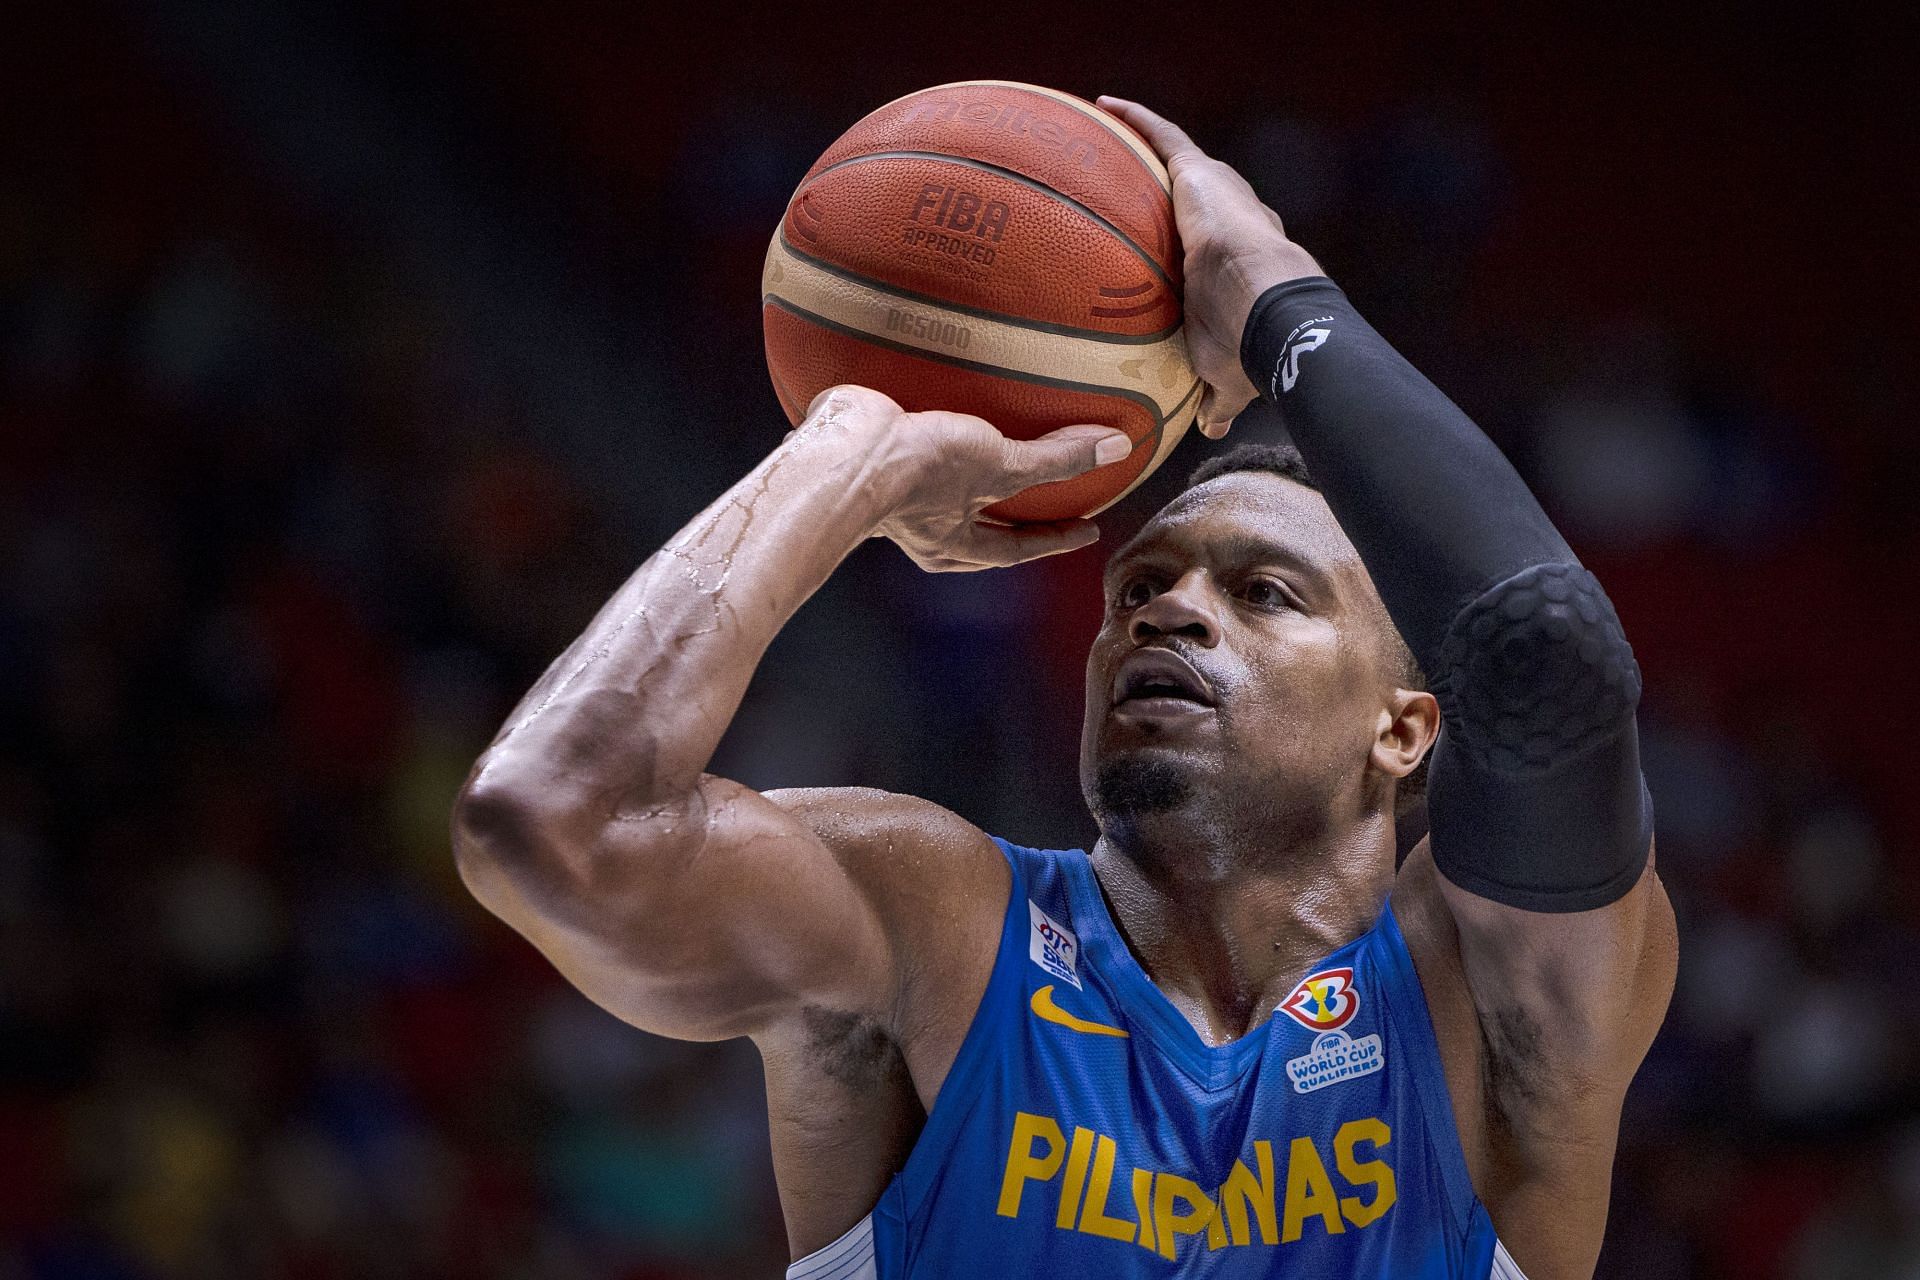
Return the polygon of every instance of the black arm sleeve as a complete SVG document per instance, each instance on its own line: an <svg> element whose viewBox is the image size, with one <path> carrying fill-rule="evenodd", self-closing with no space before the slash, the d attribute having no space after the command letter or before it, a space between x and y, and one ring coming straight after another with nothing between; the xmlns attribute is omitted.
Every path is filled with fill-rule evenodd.
<svg viewBox="0 0 1920 1280"><path fill-rule="evenodd" d="M1432 854L1448 880L1488 899L1535 911L1575 911L1606 905L1633 887L1646 863L1652 828L1651 802L1641 775L1635 721L1641 678L1611 604L1493 442L1361 318L1332 280L1314 276L1276 286L1257 299L1244 332L1241 355L1249 379L1277 405L1313 477L1354 545L1442 707L1442 730L1430 763L1428 801Z"/></svg>

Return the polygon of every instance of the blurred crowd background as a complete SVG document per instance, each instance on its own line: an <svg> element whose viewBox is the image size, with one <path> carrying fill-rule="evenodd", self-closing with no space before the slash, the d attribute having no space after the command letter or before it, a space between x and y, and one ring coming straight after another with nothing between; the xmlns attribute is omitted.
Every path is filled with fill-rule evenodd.
<svg viewBox="0 0 1920 1280"><path fill-rule="evenodd" d="M783 426L759 353L758 262L787 195L812 158L861 113L905 91L956 78L1013 78L1146 100L1243 170L1374 322L1499 440L1612 593L1647 678L1641 725L1663 871L1682 921L1681 985L1627 1106L1602 1277L1881 1280L1920 1276L1920 881L1909 698L1920 529L1910 71L1885 20L1865 10L1463 5L1296 7L694 7L670 19L615 0L255 4L76 1L9 13L0 48L0 1280L778 1276L785 1260L752 1048L662 1042L604 1016L462 891L445 837L450 798L505 711L632 567L775 443ZM777 642L715 768L757 786L860 783L924 794L1017 841L1074 846L1091 838L1073 771L1083 653L1098 611L1094 554L988 575L925 577L879 542L863 548ZM1197 435L1107 523L1112 546L1209 448ZM1268 439L1279 425L1251 412L1237 432Z"/></svg>

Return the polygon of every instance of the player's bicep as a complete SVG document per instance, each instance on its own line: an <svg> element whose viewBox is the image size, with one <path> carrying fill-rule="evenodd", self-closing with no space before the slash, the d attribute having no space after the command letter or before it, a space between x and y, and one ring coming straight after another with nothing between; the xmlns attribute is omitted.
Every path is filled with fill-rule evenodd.
<svg viewBox="0 0 1920 1280"><path fill-rule="evenodd" d="M1638 881L1615 901L1584 911L1546 913L1519 908L1481 896L1436 875L1434 883L1456 927L1461 968L1479 1020L1491 1083L1504 1095L1496 1099L1511 1119L1533 1104L1565 1105L1574 1096L1617 1103L1663 1020L1674 979L1677 949L1673 912L1650 857Z"/></svg>
<svg viewBox="0 0 1920 1280"><path fill-rule="evenodd" d="M730 781L709 776L675 810L612 818L591 850L575 851L561 873L515 895L517 908L499 911L589 998L636 1027L675 1038L706 1040L751 1034L809 1005L868 1012L890 1001L891 960L874 907L848 871L810 827L764 796Z"/></svg>
<svg viewBox="0 0 1920 1280"><path fill-rule="evenodd" d="M1464 673L1455 670L1442 698L1443 727L1430 764L1428 816L1435 891L1457 925L1459 955L1485 1037L1486 1059L1493 1069L1507 1068L1515 1099L1524 1102L1534 1075L1577 1092L1624 1088L1662 1017L1672 977L1671 913L1651 862L1653 810L1640 765L1635 707L1639 680L1616 627L1608 625L1568 652L1547 629L1515 640L1518 656L1483 655ZM1591 583L1585 601L1597 619L1613 616ZM1576 693L1591 686L1608 692L1580 705Z"/></svg>

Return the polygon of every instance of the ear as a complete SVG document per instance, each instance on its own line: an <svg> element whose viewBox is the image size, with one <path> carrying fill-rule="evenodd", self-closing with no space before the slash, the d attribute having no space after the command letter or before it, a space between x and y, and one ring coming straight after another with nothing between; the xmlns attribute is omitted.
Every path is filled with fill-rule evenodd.
<svg viewBox="0 0 1920 1280"><path fill-rule="evenodd" d="M1397 780L1411 774L1437 738L1440 725L1440 710L1434 696L1428 692L1395 688L1387 705L1378 715L1375 741L1370 752L1371 763Z"/></svg>

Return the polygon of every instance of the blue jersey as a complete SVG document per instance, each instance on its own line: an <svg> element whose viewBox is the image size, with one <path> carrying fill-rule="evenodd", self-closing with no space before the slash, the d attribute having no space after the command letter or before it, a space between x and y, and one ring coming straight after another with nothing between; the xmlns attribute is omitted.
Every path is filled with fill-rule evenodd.
<svg viewBox="0 0 1920 1280"><path fill-rule="evenodd" d="M1030 850L997 840L1012 868L1012 889L992 976L921 1136L867 1220L788 1270L793 1280L978 1280L982 1277L1288 1277L1463 1280L1516 1275L1470 1185L1423 992L1390 909L1365 934L1324 957L1261 1028L1225 1046L1208 1046L1149 979L1118 934L1084 852Z"/></svg>

